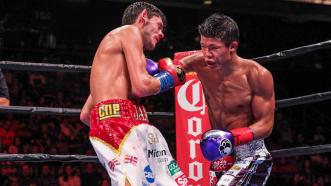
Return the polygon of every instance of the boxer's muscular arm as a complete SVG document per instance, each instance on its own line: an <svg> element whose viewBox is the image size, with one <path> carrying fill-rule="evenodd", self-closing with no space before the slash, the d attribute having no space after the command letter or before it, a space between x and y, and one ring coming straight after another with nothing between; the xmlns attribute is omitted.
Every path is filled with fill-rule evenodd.
<svg viewBox="0 0 331 186"><path fill-rule="evenodd" d="M249 126L254 134L254 139L267 138L272 132L274 122L275 102L274 87L272 74L267 70L261 67L256 73L256 79L253 84L255 90L252 101L252 111L255 118L256 122Z"/></svg>
<svg viewBox="0 0 331 186"><path fill-rule="evenodd" d="M160 81L153 77L149 75L146 69L146 60L145 56L143 52L143 42L140 34L138 29L134 27L130 27L126 29L122 38L122 46L127 64L129 72L131 82L132 92L135 96L142 97L152 95L158 93L160 88Z"/></svg>
<svg viewBox="0 0 331 186"><path fill-rule="evenodd" d="M185 72L190 72L195 71L195 68L199 66L204 64L204 57L202 52L198 51L188 51L186 52L178 52L177 55L180 56L186 56L186 57L181 58L179 61L182 65L184 69ZM185 55L187 54L187 56Z"/></svg>

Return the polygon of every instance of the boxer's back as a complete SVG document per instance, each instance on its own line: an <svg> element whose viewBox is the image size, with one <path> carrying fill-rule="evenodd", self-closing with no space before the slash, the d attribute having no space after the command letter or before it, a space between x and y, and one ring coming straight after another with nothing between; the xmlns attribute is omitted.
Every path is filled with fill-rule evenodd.
<svg viewBox="0 0 331 186"><path fill-rule="evenodd" d="M130 96L130 89L131 85L126 62L122 46L122 38L124 38L126 33L124 30L129 28L126 26L120 27L112 31L105 36L101 42L94 57L91 73L90 80L90 90L95 104L105 100L114 99L128 99ZM130 44L129 42L124 44Z"/></svg>

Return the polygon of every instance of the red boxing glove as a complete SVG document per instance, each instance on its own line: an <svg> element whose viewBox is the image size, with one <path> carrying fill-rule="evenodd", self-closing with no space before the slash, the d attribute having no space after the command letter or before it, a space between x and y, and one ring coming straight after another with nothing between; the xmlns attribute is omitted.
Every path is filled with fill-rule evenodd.
<svg viewBox="0 0 331 186"><path fill-rule="evenodd" d="M159 69L167 72L172 76L174 80L174 84L175 86L184 84L185 82L185 73L181 64L181 63L176 60L173 61L169 58L163 58L158 61Z"/></svg>
<svg viewBox="0 0 331 186"><path fill-rule="evenodd" d="M242 145L250 142L254 139L254 135L252 130L248 127L244 127L242 128L236 128L229 131L232 133L232 134L235 140L235 146Z"/></svg>

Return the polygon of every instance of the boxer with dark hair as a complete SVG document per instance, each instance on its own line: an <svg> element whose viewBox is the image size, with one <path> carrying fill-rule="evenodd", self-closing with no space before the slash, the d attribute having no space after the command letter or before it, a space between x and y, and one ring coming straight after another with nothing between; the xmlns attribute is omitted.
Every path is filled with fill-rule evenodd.
<svg viewBox="0 0 331 186"><path fill-rule="evenodd" d="M111 184L117 186L130 185L134 186L147 185L156 185L175 186L180 178L185 179L184 175L178 167L169 150L166 142L160 131L149 123L145 107L139 104L139 98L160 93L185 82L185 74L179 65L174 65L169 58L160 60L158 64L145 57L144 50L152 51L163 38L166 25L166 19L162 11L153 5L145 2L135 2L125 10L122 21L124 25L109 32L102 40L95 54L90 75L90 94L81 112L80 119L86 124L90 126L90 140L100 161L107 171L111 179Z"/></svg>
<svg viewBox="0 0 331 186"><path fill-rule="evenodd" d="M213 129L204 134L200 144L202 152L205 158L211 162L211 185L265 185L272 168L272 160L270 154L266 148L263 139L269 136L272 132L274 122L275 100L273 80L272 74L266 69L253 60L241 58L237 53L237 49L239 44L239 29L236 22L228 16L215 13L207 18L199 27L201 51L196 52L191 56L192 52L177 53L177 55L189 55L180 61L184 67L184 71L195 71L202 84L206 101L208 106L209 118Z"/></svg>

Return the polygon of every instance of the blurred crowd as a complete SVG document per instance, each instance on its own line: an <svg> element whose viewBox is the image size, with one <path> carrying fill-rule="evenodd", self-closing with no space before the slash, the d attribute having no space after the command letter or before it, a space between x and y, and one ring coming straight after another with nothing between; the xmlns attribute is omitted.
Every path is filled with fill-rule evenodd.
<svg viewBox="0 0 331 186"><path fill-rule="evenodd" d="M88 127L79 121L79 117L69 116L51 116L36 114L9 114L1 113L0 129L1 133L0 152L6 154L27 154L31 153L62 154L67 155L72 154L95 155L88 139ZM74 108L81 108L88 94L88 74L72 74L57 72L48 73L44 72L38 72L3 70L9 88L11 105ZM0 185L73 185L109 185L108 175L99 163L30 163L5 161L0 163L1 176ZM330 157L329 153L306 156L299 156L274 159L274 167L268 185L277 185L281 183L287 185L310 185L319 186L331 184ZM330 138L327 137L330 130L323 124L312 127L304 123L302 119L295 117L299 111L293 111L289 110L277 111L275 118L275 127L271 136L266 140L269 150L330 143ZM169 112L174 112L174 94L170 91L164 94L142 99L142 103L146 105L148 111ZM151 118L151 123L159 128L167 140L174 156L176 151L175 142L175 118ZM25 59L13 58L11 60L19 61Z"/></svg>
<svg viewBox="0 0 331 186"><path fill-rule="evenodd" d="M275 185L279 185L280 182L285 185L304 186L312 185L313 186L318 186L331 185L331 157L330 153L325 153L317 154L319 153L312 155L285 157L274 159L274 164L271 177L268 184ZM275 127L271 136L266 140L267 146L270 150L275 150L287 148L301 147L328 144L331 142L330 138L326 138L330 132L326 127L321 125L313 126L302 126L303 123L298 123L294 116L289 117L290 114L277 112L275 119ZM283 116L287 114L287 118Z"/></svg>
<svg viewBox="0 0 331 186"><path fill-rule="evenodd" d="M88 139L88 134L89 128L79 121L79 117L69 116L58 116L34 114L7 114L3 113L0 117L0 154L26 154L37 153L70 155L72 154L95 155L92 147ZM78 74L74 75L70 74L56 73L50 74L34 72L4 71L10 93L11 105L47 107L80 108L88 95L88 74ZM109 180L106 172L99 163L30 163L3 161L0 167L0 185L25 185L29 186L36 185L73 185L109 185ZM174 118L156 119L151 117L151 122L162 130L169 143L174 154L175 153L174 122ZM162 98L152 97L142 100L149 111L169 111L171 106L165 98L170 96L164 94Z"/></svg>
<svg viewBox="0 0 331 186"><path fill-rule="evenodd" d="M71 3L64 8L59 5L50 4L55 9L65 15L57 14L48 9L43 3L39 2L39 9L33 10L23 8L30 5L28 1L24 3L13 1L19 5L10 7L5 14L0 14L0 60L49 63L90 65L99 36L104 34L105 26L86 28L86 24L73 24L74 17L68 17L68 23L60 26L55 24L55 18L65 22L67 18L65 14L69 12L70 16L84 16L86 7L79 7L83 9L75 15L71 14ZM0 154L25 154L36 153L69 155L70 154L95 155L88 139L89 128L79 121L79 116L55 116L49 115L0 113ZM41 72L6 70L2 69L9 89L10 104L14 106L33 106L46 107L81 108L89 93L89 73ZM62 163L58 162L38 163L0 161L0 186L80 186L109 185L109 178L105 171L99 163ZM277 110L275 117L275 126L272 135L265 141L269 150L324 144L331 143L331 137L329 139L331 118L320 110L328 108L328 105L312 104L311 105ZM275 158L271 177L267 185L320 186L331 185L331 153L326 153L282 158ZM179 21L176 26L170 25L169 35L181 37L180 41L170 37L166 38L166 45L162 45L153 57L157 59L161 55L160 50L166 50L169 55L175 50L191 49L198 45L195 37L191 37L193 28L176 34L170 30L175 28L184 29L186 23ZM142 103L146 106L148 112L174 112L174 96L172 91L163 94L142 99ZM176 152L175 139L175 118L152 118L150 120L152 124L159 128L166 139L174 157ZM285 92L288 77L283 77L285 67L268 66L275 78L276 97L280 98L293 95L290 91L296 91L291 84ZM327 77L327 68L320 63L320 58L331 57L330 53L324 53L314 59L314 67L306 66L295 66L297 74L300 69L309 68L309 73L316 77L323 73ZM261 47L258 43L254 49L255 37L243 32L242 37L245 42L252 36L251 45L242 41L241 50L247 53L258 52ZM237 16L243 20L242 25L243 30L253 31L260 30L256 27L245 27L245 22L251 24L249 18ZM315 88L331 86L325 80L318 83L314 82ZM305 84L298 84L295 88L304 95ZM300 64L308 64L307 60L303 57ZM292 28L283 28L284 32L291 32ZM91 35L95 38L82 38L83 35ZM269 34L258 36L271 39ZM185 19L175 14L175 19ZM292 75L299 81L302 77ZM117 25L119 20L110 22ZM288 66L292 68L294 64L290 62ZM283 42L296 42L295 39ZM281 25L279 21L271 23ZM320 34L313 37L322 37ZM68 33L75 33L74 36Z"/></svg>

